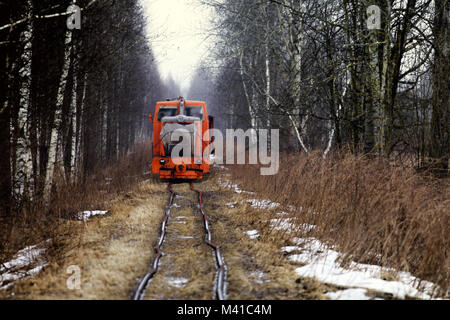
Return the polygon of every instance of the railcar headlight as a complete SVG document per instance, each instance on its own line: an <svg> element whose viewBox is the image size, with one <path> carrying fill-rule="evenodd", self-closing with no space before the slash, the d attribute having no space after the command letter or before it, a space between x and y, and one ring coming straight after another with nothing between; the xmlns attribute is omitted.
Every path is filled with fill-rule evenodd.
<svg viewBox="0 0 450 320"><path fill-rule="evenodd" d="M165 164L165 159L160 159L160 164L163 165Z"/></svg>

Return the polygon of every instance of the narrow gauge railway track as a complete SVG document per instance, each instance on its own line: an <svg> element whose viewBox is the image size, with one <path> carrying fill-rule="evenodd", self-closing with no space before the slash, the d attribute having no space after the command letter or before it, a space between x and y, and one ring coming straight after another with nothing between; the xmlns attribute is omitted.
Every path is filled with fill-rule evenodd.
<svg viewBox="0 0 450 320"><path fill-rule="evenodd" d="M221 248L212 242L212 234L208 217L204 210L204 206L202 197L203 192L195 189L192 183L190 183L190 189L197 193L198 205L197 203L198 212L202 217L203 224L205 232L205 242L212 250L216 269L216 273L214 279L214 298L220 300L226 300L226 284L227 268L221 252ZM156 255L148 271L140 281L136 290L133 295L133 300L143 300L145 297L146 290L150 284L151 280L155 277L158 271L160 259L163 255L162 248L166 235L171 211L176 194L173 190L170 182L167 189L170 193L168 205L164 208L164 217L160 229L160 235L155 250Z"/></svg>

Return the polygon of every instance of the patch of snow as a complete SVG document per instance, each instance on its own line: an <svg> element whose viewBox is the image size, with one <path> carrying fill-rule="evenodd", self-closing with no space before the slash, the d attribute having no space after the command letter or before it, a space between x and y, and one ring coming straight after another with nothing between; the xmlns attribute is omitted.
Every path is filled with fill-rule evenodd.
<svg viewBox="0 0 450 320"><path fill-rule="evenodd" d="M296 231L302 232L304 234L308 233L317 227L314 225L303 223L305 224L296 224L292 222L295 218L275 218L270 220L271 221L271 225L275 230Z"/></svg>
<svg viewBox="0 0 450 320"><path fill-rule="evenodd" d="M271 200L267 200L249 199L251 200L247 200L247 202L251 203L251 206L258 209L272 209L276 208L281 205L280 204L275 202L269 201Z"/></svg>
<svg viewBox="0 0 450 320"><path fill-rule="evenodd" d="M179 236L176 238L183 239L193 239L196 237L192 236Z"/></svg>
<svg viewBox="0 0 450 320"><path fill-rule="evenodd" d="M268 282L270 282L270 280L265 279L265 275L263 271L259 270L252 272L249 275L250 277L257 278L253 281L258 284L262 284Z"/></svg>
<svg viewBox="0 0 450 320"><path fill-rule="evenodd" d="M316 226L314 225L304 223L300 225L301 231L304 233L308 233L316 228Z"/></svg>
<svg viewBox="0 0 450 320"><path fill-rule="evenodd" d="M286 231L292 230L297 226L289 221L291 221L294 219L290 218L284 218L280 219L276 218L270 220L271 224L272 227L276 230L288 230Z"/></svg>
<svg viewBox="0 0 450 320"><path fill-rule="evenodd" d="M141 186L146 184L150 182L150 179L147 179L142 181L137 185Z"/></svg>
<svg viewBox="0 0 450 320"><path fill-rule="evenodd" d="M350 288L352 289L339 290L341 291L325 293L327 294L324 295L333 300L368 300L371 298L366 295L367 291L368 292L366 289L356 288L357 289Z"/></svg>
<svg viewBox="0 0 450 320"><path fill-rule="evenodd" d="M16 253L11 261L4 263L0 263L0 290L6 289L12 286L14 282L18 280L27 277L36 275L49 263L42 257L45 252L47 250L39 245L34 245L25 248L21 250ZM4 282L8 282L7 284L3 285ZM43 243L51 241L50 239ZM32 269L26 270L31 267Z"/></svg>
<svg viewBox="0 0 450 320"><path fill-rule="evenodd" d="M85 221L89 220L92 217L98 215L104 215L110 212L108 211L99 210L95 210L93 211L85 211L78 213L78 220Z"/></svg>
<svg viewBox="0 0 450 320"><path fill-rule="evenodd" d="M290 214L284 211L276 213L276 215L286 215Z"/></svg>
<svg viewBox="0 0 450 320"><path fill-rule="evenodd" d="M244 232L244 233L248 235L250 239L255 239L259 237L260 237L260 236L257 230L251 230Z"/></svg>
<svg viewBox="0 0 450 320"><path fill-rule="evenodd" d="M238 188L237 184L232 184L231 181L223 181L220 177L218 180L219 185L224 187L234 189L235 192L239 194L244 193L254 195L255 193L253 192L245 191Z"/></svg>
<svg viewBox="0 0 450 320"><path fill-rule="evenodd" d="M167 277L167 282L171 285L177 288L179 288L183 287L188 283L188 279L180 277Z"/></svg>
<svg viewBox="0 0 450 320"><path fill-rule="evenodd" d="M214 163L214 166L222 170L230 170L230 169L222 165L220 165L216 163Z"/></svg>
<svg viewBox="0 0 450 320"><path fill-rule="evenodd" d="M236 200L235 202L231 202L224 205L230 208L236 208L236 206L238 202Z"/></svg>
<svg viewBox="0 0 450 320"><path fill-rule="evenodd" d="M187 222L183 220L187 217L183 216L178 216L174 218L175 222L174 220L175 223L183 224L187 224Z"/></svg>
<svg viewBox="0 0 450 320"><path fill-rule="evenodd" d="M297 250L300 250L300 247L296 246L286 246L281 248L283 252L290 253Z"/></svg>
<svg viewBox="0 0 450 320"><path fill-rule="evenodd" d="M172 207L177 208L181 208L181 206L175 203L174 204L173 202Z"/></svg>
<svg viewBox="0 0 450 320"><path fill-rule="evenodd" d="M404 299L408 296L423 299L431 299L432 292L436 287L433 283L425 281L421 281L421 286L422 292L417 289L415 284L419 283L419 279L406 272L396 272L395 270L374 265L361 264L353 262L346 268L340 267L339 260L341 254L318 240L313 238L297 239L296 241L303 251L301 254L290 255L289 259L298 262L306 264L302 267L296 268L295 271L300 277L311 277L323 282L341 286L368 289L391 294L397 298ZM395 272L398 276L398 281L391 281L383 280L381 276L387 272Z"/></svg>

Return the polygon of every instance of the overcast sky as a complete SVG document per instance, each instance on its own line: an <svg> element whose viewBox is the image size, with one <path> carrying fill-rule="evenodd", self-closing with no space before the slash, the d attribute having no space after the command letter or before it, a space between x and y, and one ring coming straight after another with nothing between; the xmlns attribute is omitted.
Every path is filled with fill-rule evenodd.
<svg viewBox="0 0 450 320"><path fill-rule="evenodd" d="M207 31L210 27L211 10L199 4L198 0L141 0L143 6L148 20L148 32L152 41L152 46L159 68L161 74L165 78L171 75L174 80L180 85L184 95L189 86L191 77L202 58L206 56L208 48L211 44L211 40L207 36Z"/></svg>

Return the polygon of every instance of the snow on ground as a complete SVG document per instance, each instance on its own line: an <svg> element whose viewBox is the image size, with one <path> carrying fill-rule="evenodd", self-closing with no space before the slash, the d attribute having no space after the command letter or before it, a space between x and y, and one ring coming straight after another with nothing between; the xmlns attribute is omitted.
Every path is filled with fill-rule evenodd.
<svg viewBox="0 0 450 320"><path fill-rule="evenodd" d="M238 205L237 201L233 202L227 203L225 205L230 208L236 208L237 203Z"/></svg>
<svg viewBox="0 0 450 320"><path fill-rule="evenodd" d="M220 177L218 180L219 185L224 187L234 189L235 192L239 194L244 193L254 195L252 194L256 194L253 192L245 191L238 188L237 184L232 184L231 181L223 181Z"/></svg>
<svg viewBox="0 0 450 320"><path fill-rule="evenodd" d="M268 200L250 199L246 201L252 204L251 205L251 206L258 209L268 209L270 210L276 208L281 205L278 203Z"/></svg>
<svg viewBox="0 0 450 320"><path fill-rule="evenodd" d="M290 222L294 219L290 218L286 218L278 219L280 218L276 218L274 219L270 219L271 227L272 227L276 230L284 230L288 231L293 230L295 229L295 225Z"/></svg>
<svg viewBox="0 0 450 320"><path fill-rule="evenodd" d="M258 284L262 284L267 282L271 282L269 281L271 280L265 279L265 275L263 271L259 270L252 272L248 276L254 279L253 281Z"/></svg>
<svg viewBox="0 0 450 320"><path fill-rule="evenodd" d="M142 181L137 185L141 186L147 184L152 180L149 179L147 179Z"/></svg>
<svg viewBox="0 0 450 320"><path fill-rule="evenodd" d="M286 246L281 248L283 252L290 253L299 249L299 247L297 246Z"/></svg>
<svg viewBox="0 0 450 320"><path fill-rule="evenodd" d="M78 213L78 220L85 221L89 220L92 217L98 215L104 215L108 213L110 211L95 210L93 211L85 211Z"/></svg>
<svg viewBox="0 0 450 320"><path fill-rule="evenodd" d="M369 290L390 294L397 298L402 299L409 297L423 299L432 299L433 293L438 287L433 283L421 280L406 272L402 272L376 265L363 264L352 262L345 268L340 265L342 254L334 250L335 246L329 246L314 238L292 238L296 245L281 248L285 253L300 252L299 254L290 254L289 260L301 263L305 265L294 270L298 276L315 278L319 281L347 288L336 292L327 293L326 296L331 299L355 300L373 299L366 294ZM315 225L307 224L297 225L293 223L293 218L282 218L287 212L280 212L276 214L282 217L270 220L272 227L278 230L290 231L298 228L306 234L315 228ZM276 208L280 205L269 200L250 199L252 206L264 210ZM232 188L238 193L250 193L241 189L230 181L219 180L220 185L225 187ZM383 280L385 274L394 275L395 281ZM295 207L289 205L288 211L295 211ZM245 232L251 237L255 230Z"/></svg>
<svg viewBox="0 0 450 320"><path fill-rule="evenodd" d="M407 296L422 299L430 299L435 285L430 282L425 281L421 281L420 285L424 292L420 292L416 288L420 280L414 277L410 273L404 272L398 272L394 269L384 268L380 266L363 264L353 262L346 268L341 267L339 261L342 255L325 244L314 238L297 238L293 240L300 246L296 249L303 253L291 255L288 259L305 264L305 265L294 270L300 277L312 277L324 282L340 286L367 289L391 294L400 299L405 299ZM398 280L394 281L383 280L383 274L394 274Z"/></svg>
<svg viewBox="0 0 450 320"><path fill-rule="evenodd" d="M185 222L186 217L184 216L178 216L176 217L175 218L175 219L174 223L185 224L187 224L186 220Z"/></svg>
<svg viewBox="0 0 450 320"><path fill-rule="evenodd" d="M215 157L211 157L211 159L214 159L214 162L212 162L213 165L221 170L230 170L230 169L222 165L220 165L216 163L215 162Z"/></svg>
<svg viewBox="0 0 450 320"><path fill-rule="evenodd" d="M260 236L257 230L251 230L244 232L244 233L248 235L250 239L255 239L259 237L260 237Z"/></svg>
<svg viewBox="0 0 450 320"><path fill-rule="evenodd" d="M368 292L366 289L356 288L358 289L348 289L342 290L335 292L330 292L325 294L325 297L326 296L332 300L366 300L370 298L365 294Z"/></svg>
<svg viewBox="0 0 450 320"><path fill-rule="evenodd" d="M42 245L34 245L24 248L16 253L11 261L4 263L0 263L0 290L6 289L12 286L17 280L27 277L36 275L49 263L42 257L46 250Z"/></svg>
<svg viewBox="0 0 450 320"><path fill-rule="evenodd" d="M173 286L177 288L179 288L183 287L188 283L188 279L180 277L166 277L168 283Z"/></svg>

